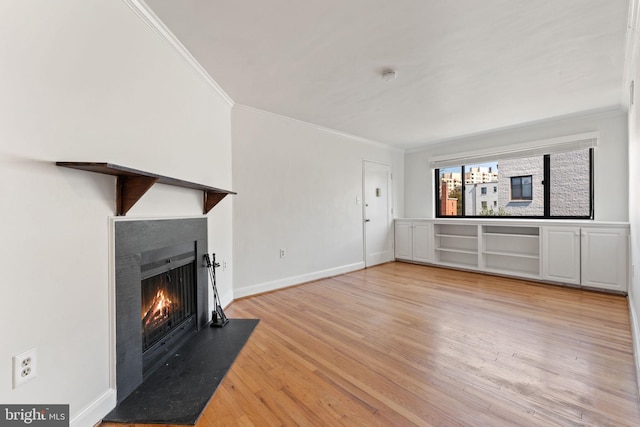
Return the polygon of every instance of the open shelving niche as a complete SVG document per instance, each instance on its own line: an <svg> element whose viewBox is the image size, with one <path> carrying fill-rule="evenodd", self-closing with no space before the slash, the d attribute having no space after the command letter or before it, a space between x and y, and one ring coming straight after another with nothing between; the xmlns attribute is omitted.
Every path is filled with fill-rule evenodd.
<svg viewBox="0 0 640 427"><path fill-rule="evenodd" d="M456 267L465 267L477 269L479 261L478 256L478 225L434 224L434 230L435 242L434 249L436 262L440 264Z"/></svg>
<svg viewBox="0 0 640 427"><path fill-rule="evenodd" d="M516 274L523 277L540 278L540 252L540 228L536 226L517 226L483 225L481 236L481 269L485 271L506 274Z"/></svg>

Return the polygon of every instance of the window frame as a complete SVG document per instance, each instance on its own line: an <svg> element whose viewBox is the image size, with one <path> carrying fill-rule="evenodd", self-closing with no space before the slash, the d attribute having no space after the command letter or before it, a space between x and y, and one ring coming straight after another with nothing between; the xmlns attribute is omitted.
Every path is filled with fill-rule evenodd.
<svg viewBox="0 0 640 427"><path fill-rule="evenodd" d="M434 180L435 218L449 219L462 218L477 218L495 220L508 218L515 219L574 220L593 220L595 208L594 193L594 146L584 148L589 150L589 169L588 173L589 179L589 215L579 216L551 216L550 212L551 188L545 183L551 183L550 162L551 154L540 155L543 157L543 198L544 214L536 216L531 215L515 216L495 216L465 215L465 180L462 178L461 188L461 192L463 196L461 201L462 213L456 216L440 214L440 168L434 168ZM444 169L460 168L461 177L464 177L464 170L467 165L463 164L462 165L443 168ZM516 203L521 202L527 202L533 200L533 194L531 199L517 200L511 200ZM529 175L520 175L523 176L531 176Z"/></svg>
<svg viewBox="0 0 640 427"><path fill-rule="evenodd" d="M518 176L509 177L510 181L510 202L528 202L533 201L533 175L522 175ZM520 179L520 183L518 184L519 188L520 197L518 198L514 197L514 180ZM529 189L530 197L525 197L524 195L525 185L523 181L527 177L529 181L528 185Z"/></svg>

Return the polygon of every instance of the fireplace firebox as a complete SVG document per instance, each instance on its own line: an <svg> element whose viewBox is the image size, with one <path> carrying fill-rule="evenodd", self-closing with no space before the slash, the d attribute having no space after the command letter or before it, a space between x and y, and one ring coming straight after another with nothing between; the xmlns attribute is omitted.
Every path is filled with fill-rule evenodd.
<svg viewBox="0 0 640 427"><path fill-rule="evenodd" d="M196 250L194 242L190 242L141 253L141 281L140 285L141 293L141 322L143 365L143 377L145 377L160 363L167 353L167 349L175 348L191 332L196 330L196 267L195 258Z"/></svg>
<svg viewBox="0 0 640 427"><path fill-rule="evenodd" d="M143 352L148 351L173 329L180 326L184 321L188 321L194 314L195 309L194 280L194 267L193 262L189 264L143 280L141 284L142 292L142 326Z"/></svg>

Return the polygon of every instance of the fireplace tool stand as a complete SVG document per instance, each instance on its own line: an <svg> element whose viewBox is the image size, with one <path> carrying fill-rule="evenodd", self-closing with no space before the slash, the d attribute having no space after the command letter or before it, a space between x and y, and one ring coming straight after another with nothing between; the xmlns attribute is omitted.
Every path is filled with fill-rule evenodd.
<svg viewBox="0 0 640 427"><path fill-rule="evenodd" d="M212 319L210 325L212 327L222 327L226 325L229 321L224 313L222 308L220 304L220 300L217 289L216 282L216 278L215 269L221 265L215 261L215 254L212 254L212 260L207 253L204 256L205 260L210 276L213 290L214 304L214 310L212 310Z"/></svg>

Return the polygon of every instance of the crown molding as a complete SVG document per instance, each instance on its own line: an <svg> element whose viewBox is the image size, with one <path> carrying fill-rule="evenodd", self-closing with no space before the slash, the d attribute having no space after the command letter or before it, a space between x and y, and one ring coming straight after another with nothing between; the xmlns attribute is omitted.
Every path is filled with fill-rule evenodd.
<svg viewBox="0 0 640 427"><path fill-rule="evenodd" d="M230 106L234 106L234 101L218 84L171 31L150 8L143 0L121 0L134 11L139 18L153 30L158 37L162 40L203 78Z"/></svg>
<svg viewBox="0 0 640 427"><path fill-rule="evenodd" d="M236 103L233 108L257 113L274 118L275 119L289 122L321 132L332 134L336 136L356 142L401 153L405 153L405 149L388 144L340 131L298 119L272 112L258 108Z"/></svg>
<svg viewBox="0 0 640 427"><path fill-rule="evenodd" d="M456 143L471 142L478 138L485 138L491 136L502 136L506 134L515 133L532 129L542 126L551 126L555 124L588 118L593 121L603 119L624 115L626 110L620 105L612 105L612 106L596 109L583 111L549 118L545 118L537 120L494 129L456 136L450 138L442 139L406 149L406 153L416 153L437 150L448 147L452 143Z"/></svg>

